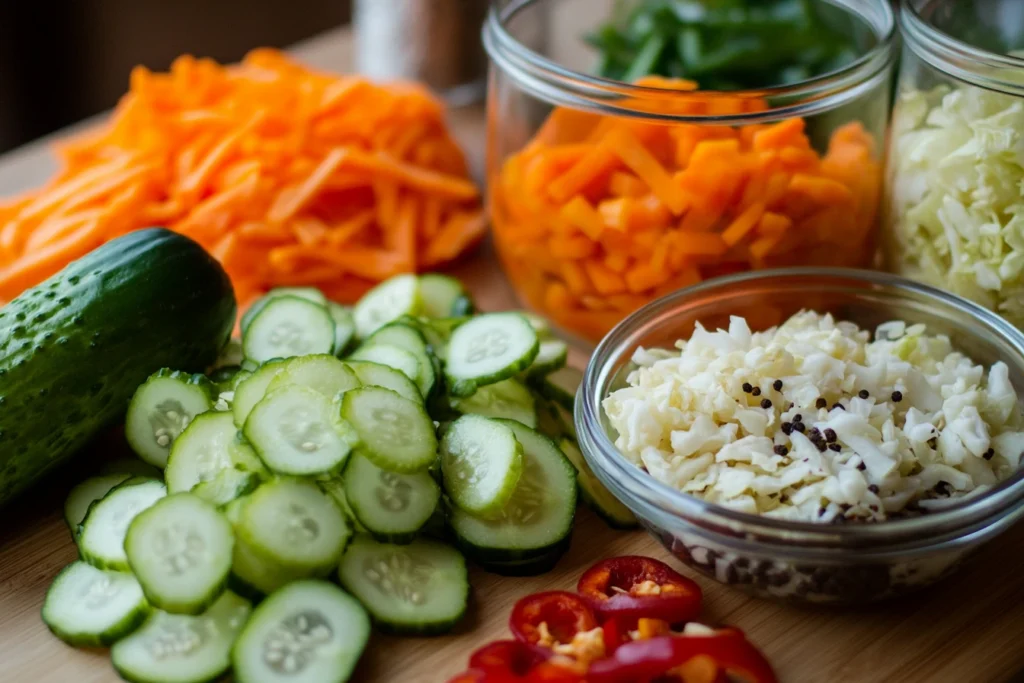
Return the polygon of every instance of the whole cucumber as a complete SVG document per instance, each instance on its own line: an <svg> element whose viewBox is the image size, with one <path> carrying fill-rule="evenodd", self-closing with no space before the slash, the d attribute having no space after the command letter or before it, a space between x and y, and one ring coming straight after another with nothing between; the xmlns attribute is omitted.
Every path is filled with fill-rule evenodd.
<svg viewBox="0 0 1024 683"><path fill-rule="evenodd" d="M191 239L161 228L138 230L104 244L44 282L22 293L0 310L0 505L4 504L80 450L94 435L122 418L133 392L151 373L165 366L195 373L212 364L231 333L237 313L232 286L220 264Z"/></svg>

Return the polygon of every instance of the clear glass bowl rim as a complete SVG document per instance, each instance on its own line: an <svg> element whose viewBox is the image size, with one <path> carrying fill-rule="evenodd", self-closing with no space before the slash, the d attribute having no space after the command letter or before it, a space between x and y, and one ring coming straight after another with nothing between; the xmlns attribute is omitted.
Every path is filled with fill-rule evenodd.
<svg viewBox="0 0 1024 683"><path fill-rule="evenodd" d="M870 524L829 525L773 519L740 512L690 496L660 482L623 458L602 425L601 406L616 365L626 361L636 346L636 333L660 315L672 310L696 294L704 295L736 284L779 281L785 278L808 277L848 282L920 295L943 308L954 309L993 331L1019 354L1014 370L1024 374L1024 334L996 314L966 299L892 274L854 269L801 267L754 271L716 278L659 298L629 315L604 338L590 358L576 399L575 424L586 461L601 478L610 480L630 498L626 507L637 505L653 508L685 523L712 530L731 530L763 540L774 539L785 545L798 544L826 549L855 547L881 549L905 544L926 545L977 534L987 527L1002 527L1004 519L1024 512L1024 469L985 493L960 504L928 515Z"/></svg>
<svg viewBox="0 0 1024 683"><path fill-rule="evenodd" d="M533 50L516 39L506 28L506 23L511 16L530 5L553 0L515 0L501 10L493 3L483 30L483 43L493 63L528 93L552 104L590 111L600 114L622 116L663 123L697 123L731 125L767 123L790 117L806 117L833 109L869 93L886 79L896 60L896 19L889 0L820 0L860 17L874 32L877 43L844 68L793 85L727 92L699 91L702 96L721 94L731 97L784 98L787 103L761 112L723 115L681 115L652 113L629 105L628 99L640 100L665 97L666 92L685 97L685 93L657 87L641 86L599 77L567 68Z"/></svg>
<svg viewBox="0 0 1024 683"><path fill-rule="evenodd" d="M991 52L958 39L944 32L921 16L918 5L928 4L919 0L900 0L901 6L899 21L902 36L907 47L928 64L957 80L1020 97L1024 96L1024 83L1001 78L1000 74L1021 72L1024 68L1024 58Z"/></svg>

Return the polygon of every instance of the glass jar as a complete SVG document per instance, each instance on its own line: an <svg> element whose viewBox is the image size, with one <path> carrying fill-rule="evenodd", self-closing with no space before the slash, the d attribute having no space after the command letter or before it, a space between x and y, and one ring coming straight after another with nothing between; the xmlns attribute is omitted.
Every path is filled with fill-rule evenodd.
<svg viewBox="0 0 1024 683"><path fill-rule="evenodd" d="M978 0L968 3L949 0L904 0L900 17L904 45L891 132L884 213L886 264L891 270L958 294L998 312L1019 328L1024 328L1024 60L1014 51L1024 47L1024 3L1019 0Z"/></svg>
<svg viewBox="0 0 1024 683"><path fill-rule="evenodd" d="M875 262L877 217L883 181L881 158L889 111L894 59L894 15L888 0L819 0L857 48L858 58L835 71L791 85L725 92L698 91L687 81L649 77L629 83L588 75L596 57L580 39L611 17L614 0L496 0L485 27L484 42L492 61L488 91L488 202L496 249L520 300L565 331L595 342L628 314L656 297L716 276L767 267L807 265L865 267ZM537 15L544 14L549 42L537 42Z"/></svg>

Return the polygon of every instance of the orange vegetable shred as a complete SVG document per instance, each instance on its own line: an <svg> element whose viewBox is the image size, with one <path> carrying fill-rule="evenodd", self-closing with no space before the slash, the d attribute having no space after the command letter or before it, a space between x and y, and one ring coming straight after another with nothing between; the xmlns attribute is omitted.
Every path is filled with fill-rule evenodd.
<svg viewBox="0 0 1024 683"><path fill-rule="evenodd" d="M446 129L442 105L418 85L404 84L377 85L358 77L333 75L307 69L274 50L256 50L237 65L227 67L186 56L176 60L166 75L140 68L132 72L129 91L105 125L56 146L62 169L44 188L0 204L0 302L8 300L104 242L136 229L159 223L194 238L221 261L232 280L241 306L275 285L313 285L339 300L353 300L376 282L400 272L434 268L456 258L477 243L486 229L478 191L469 178L463 156ZM807 192L830 192L828 188L808 187ZM581 147L577 159L591 148Z"/></svg>
<svg viewBox="0 0 1024 683"><path fill-rule="evenodd" d="M824 152L813 147L804 119L792 118L773 123L738 126L694 122L667 124L555 109L529 145L503 161L493 179L489 206L499 256L520 294L534 307L564 327L591 338L599 338L628 313L656 297L708 278L749 269L795 265L867 266L873 253L882 171L872 136L856 120L834 129ZM664 91L629 104L639 111L676 115L709 116L767 111L769 105L758 97L696 92L691 82L657 78L637 83Z"/></svg>

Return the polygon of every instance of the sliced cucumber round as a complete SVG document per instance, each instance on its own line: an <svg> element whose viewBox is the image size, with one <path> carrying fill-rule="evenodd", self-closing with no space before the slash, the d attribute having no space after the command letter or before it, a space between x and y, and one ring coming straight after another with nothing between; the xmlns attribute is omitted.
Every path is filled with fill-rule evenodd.
<svg viewBox="0 0 1024 683"><path fill-rule="evenodd" d="M339 569L340 582L367 608L379 630L392 633L424 635L442 633L451 629L464 615L468 600L469 586L465 561L461 554L450 546L429 539L418 539L406 545L380 543L366 536L358 536L342 559Z"/></svg>
<svg viewBox="0 0 1024 683"><path fill-rule="evenodd" d="M420 375L420 362L415 355L404 349L389 344L363 345L351 355L349 360L371 362L386 366L399 371L415 383Z"/></svg>
<svg viewBox="0 0 1024 683"><path fill-rule="evenodd" d="M415 377L410 377L416 381L421 395L428 396L434 388L436 381L434 370L434 362L429 352L426 339L416 326L397 321L381 327L364 342L364 347L387 345L399 348L413 355L417 361L417 371ZM373 360L363 356L362 360Z"/></svg>
<svg viewBox="0 0 1024 683"><path fill-rule="evenodd" d="M264 463L275 472L302 476L326 473L339 469L344 463L357 439L354 429L338 417L331 400L323 394L304 386L293 385L283 387L270 393L253 408L246 422L244 434Z"/></svg>
<svg viewBox="0 0 1024 683"><path fill-rule="evenodd" d="M344 471L344 484L345 498L359 522L379 540L395 543L409 542L431 517L440 500L440 488L429 473L398 474L383 470L361 455L352 456Z"/></svg>
<svg viewBox="0 0 1024 683"><path fill-rule="evenodd" d="M575 442L567 438L563 438L559 443L560 448L578 472L577 479L580 494L583 499L610 527L624 530L637 528L638 522L635 516L628 508L612 495L610 491L597 479Z"/></svg>
<svg viewBox="0 0 1024 683"><path fill-rule="evenodd" d="M575 396L584 374L578 369L571 367L564 367L560 369L545 375L537 380L535 385L542 395L556 403L563 408L571 413L574 409Z"/></svg>
<svg viewBox="0 0 1024 683"><path fill-rule="evenodd" d="M255 550L241 538L236 538L232 563L232 573L228 583L234 590L254 600L259 600L288 584L309 577L309 572L291 568L285 568L268 559Z"/></svg>
<svg viewBox="0 0 1024 683"><path fill-rule="evenodd" d="M410 400L422 403L423 398L416 384L402 372L388 366L373 362L349 360L348 364L354 371L362 385L383 387L389 389Z"/></svg>
<svg viewBox="0 0 1024 683"><path fill-rule="evenodd" d="M125 551L132 571L138 579L149 602L158 609L177 614L200 614L214 602L224 590L231 567L234 538L231 526L225 517L211 504L189 493L177 493L161 499L134 518L125 537Z"/></svg>
<svg viewBox="0 0 1024 683"><path fill-rule="evenodd" d="M527 375L536 378L543 377L566 366L568 355L568 345L563 341L556 339L540 340L538 355L527 370Z"/></svg>
<svg viewBox="0 0 1024 683"><path fill-rule="evenodd" d="M333 352L335 356L343 357L347 350L351 345L356 336L356 329L354 317L350 309L342 305L330 301L327 305L327 309L335 324L335 342Z"/></svg>
<svg viewBox="0 0 1024 683"><path fill-rule="evenodd" d="M339 475L336 474L324 477L322 476L317 478L317 484L321 489L325 493L338 505L346 519L351 525L356 532L366 532L367 530L358 519L348 500L345 490L345 484L343 478ZM350 463L354 457L361 457L357 453L350 457Z"/></svg>
<svg viewBox="0 0 1024 683"><path fill-rule="evenodd" d="M162 469L158 468L135 457L124 457L104 462L99 469L99 474L126 474L134 476L139 476L151 478L160 478L163 476Z"/></svg>
<svg viewBox="0 0 1024 683"><path fill-rule="evenodd" d="M452 318L432 319L418 318L420 330L430 346L435 356L443 361L447 361L447 350L451 335L456 328L470 319L469 317L456 317Z"/></svg>
<svg viewBox="0 0 1024 683"><path fill-rule="evenodd" d="M377 285L363 296L355 306L353 312L357 331L360 337L365 339L382 326L404 315L418 315L423 308L418 279L415 275L406 274L393 277Z"/></svg>
<svg viewBox="0 0 1024 683"><path fill-rule="evenodd" d="M242 428L249 413L252 409L265 395L267 388L277 375L284 370L286 362L282 359L275 359L262 364L236 385L232 402L232 412L236 426Z"/></svg>
<svg viewBox="0 0 1024 683"><path fill-rule="evenodd" d="M129 405L126 418L125 435L132 449L146 462L160 468L165 467L172 443L196 416L213 408L213 384L203 376L162 369L147 379L136 391Z"/></svg>
<svg viewBox="0 0 1024 683"><path fill-rule="evenodd" d="M343 683L349 679L369 639L370 622L365 610L356 599L326 581L306 580L293 583L270 596L256 608L232 649L231 657L236 683Z"/></svg>
<svg viewBox="0 0 1024 683"><path fill-rule="evenodd" d="M453 398L451 402L454 409L462 414L473 414L488 417L514 419L532 428L537 427L537 415L534 398L530 391L518 380L511 378L499 382L481 387L472 396L465 398Z"/></svg>
<svg viewBox="0 0 1024 683"><path fill-rule="evenodd" d="M281 479L264 484L250 496L242 509L241 518L236 528L237 536L259 556L286 570L295 570L309 576L327 575L335 566L353 532L337 505L312 482L298 479Z"/></svg>
<svg viewBox="0 0 1024 683"><path fill-rule="evenodd" d="M341 403L341 415L357 432L359 439L359 451L381 468L400 473L409 473L426 470L437 458L437 442L433 422L422 405L402 397L393 391L378 387L364 387L345 393Z"/></svg>
<svg viewBox="0 0 1024 683"><path fill-rule="evenodd" d="M210 412L197 416L174 443L165 471L165 479L169 493L187 492L200 482L212 479L221 471L234 466L231 447L235 440L236 430L231 414L224 412Z"/></svg>
<svg viewBox="0 0 1024 683"><path fill-rule="evenodd" d="M112 663L120 676L131 683L200 683L218 680L229 671L231 647L252 611L251 602L229 591L225 592L204 614L193 616L154 611L141 627L130 636L117 642L111 650Z"/></svg>
<svg viewBox="0 0 1024 683"><path fill-rule="evenodd" d="M458 327L452 333L447 352L446 375L451 395L460 397L471 396L478 387L494 383L512 376L530 366L539 351L537 332L521 314L508 312L479 315Z"/></svg>
<svg viewBox="0 0 1024 683"><path fill-rule="evenodd" d="M102 498L112 489L132 476L126 473L114 473L92 477L80 483L71 489L65 502L64 509L65 519L74 536L78 535L81 523L85 518L91 505Z"/></svg>
<svg viewBox="0 0 1024 683"><path fill-rule="evenodd" d="M284 368L271 380L264 393L269 394L283 387L292 386L308 387L331 399L339 393L359 387L361 383L353 370L345 363L331 355L309 355L289 359L284 362Z"/></svg>
<svg viewBox="0 0 1024 683"><path fill-rule="evenodd" d="M480 562L511 562L539 557L564 546L571 533L576 504L576 473L570 462L550 439L516 421L502 420L511 429L524 450L523 471L512 497L498 516L488 519L471 514L457 507L452 508L449 521L459 546L468 556Z"/></svg>
<svg viewBox="0 0 1024 683"><path fill-rule="evenodd" d="M115 487L103 498L91 506L82 524L78 547L83 560L98 568L125 571L130 570L124 547L125 536L134 517L168 494L164 484L156 480L133 478Z"/></svg>
<svg viewBox="0 0 1024 683"><path fill-rule="evenodd" d="M308 287L282 287L272 289L252 304L241 317L240 328L244 334L255 316L274 299L283 296L294 296L324 306L328 303L324 294L319 289Z"/></svg>
<svg viewBox="0 0 1024 683"><path fill-rule="evenodd" d="M217 507L222 507L237 499L254 491L262 481L261 476L253 472L244 471L234 468L229 468L219 472L214 478L201 482L191 489L191 493Z"/></svg>
<svg viewBox="0 0 1024 683"><path fill-rule="evenodd" d="M243 334L243 348L246 358L261 363L274 358L284 358L312 354L331 354L335 343L335 328L333 320L324 306L292 295L274 297L256 314Z"/></svg>
<svg viewBox="0 0 1024 683"><path fill-rule="evenodd" d="M475 310L472 300L458 279L448 276L435 273L421 275L419 280L420 290L423 301L423 315L432 318L445 318L469 315Z"/></svg>
<svg viewBox="0 0 1024 683"><path fill-rule="evenodd" d="M440 461L445 489L455 505L469 512L483 516L499 515L516 490L523 468L523 450L511 429L498 421L476 415L464 415L450 424L440 443Z"/></svg>
<svg viewBox="0 0 1024 683"><path fill-rule="evenodd" d="M522 310L517 312L524 317L535 330L539 339L544 340L552 337L552 330L547 320L541 316L529 311Z"/></svg>
<svg viewBox="0 0 1024 683"><path fill-rule="evenodd" d="M142 623L150 610L139 584L133 576L126 573L100 570L82 561L76 561L64 568L55 578L46 595L42 609L42 620L58 638L73 646L106 646L131 633Z"/></svg>

